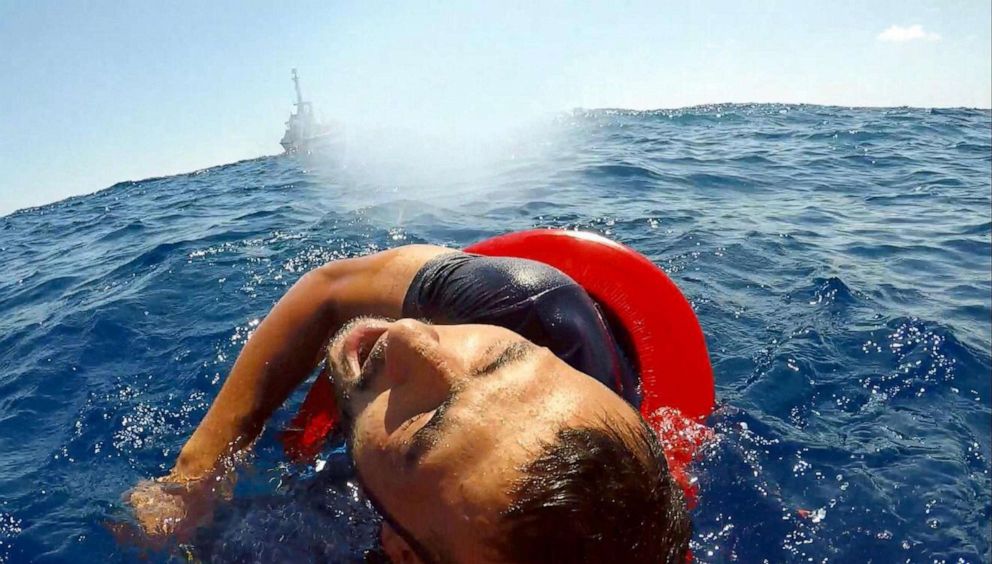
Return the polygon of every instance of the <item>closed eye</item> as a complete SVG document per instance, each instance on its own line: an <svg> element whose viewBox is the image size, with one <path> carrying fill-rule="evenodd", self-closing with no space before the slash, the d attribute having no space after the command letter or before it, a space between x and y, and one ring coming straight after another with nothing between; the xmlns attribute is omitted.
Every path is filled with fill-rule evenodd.
<svg viewBox="0 0 992 564"><path fill-rule="evenodd" d="M487 364L477 368L473 372L473 376L485 376L493 373L510 364L524 359L530 352L536 348L531 342L524 340L519 341L514 341L504 347L501 353Z"/></svg>

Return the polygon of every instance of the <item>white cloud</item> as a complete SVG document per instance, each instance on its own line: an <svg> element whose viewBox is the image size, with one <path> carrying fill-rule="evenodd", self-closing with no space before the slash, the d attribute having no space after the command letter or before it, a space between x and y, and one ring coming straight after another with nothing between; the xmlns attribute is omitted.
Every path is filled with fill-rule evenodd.
<svg viewBox="0 0 992 564"><path fill-rule="evenodd" d="M931 42L939 41L941 38L939 34L931 32L925 31L922 25L917 24L905 27L897 25L893 25L883 31L877 36L877 40L884 42L902 43L917 40L921 40Z"/></svg>

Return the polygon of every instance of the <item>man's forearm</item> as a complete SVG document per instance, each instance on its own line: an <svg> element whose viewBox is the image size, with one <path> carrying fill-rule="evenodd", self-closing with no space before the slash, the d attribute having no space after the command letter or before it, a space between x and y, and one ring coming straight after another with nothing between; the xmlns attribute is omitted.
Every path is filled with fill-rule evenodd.
<svg viewBox="0 0 992 564"><path fill-rule="evenodd" d="M312 273L302 277L277 304L248 340L218 395L202 421L181 451L173 472L174 477L185 479L201 478L221 470L224 462L250 445L260 433L266 420L286 399L314 368L327 339L341 322L334 313L327 297L326 279Z"/></svg>

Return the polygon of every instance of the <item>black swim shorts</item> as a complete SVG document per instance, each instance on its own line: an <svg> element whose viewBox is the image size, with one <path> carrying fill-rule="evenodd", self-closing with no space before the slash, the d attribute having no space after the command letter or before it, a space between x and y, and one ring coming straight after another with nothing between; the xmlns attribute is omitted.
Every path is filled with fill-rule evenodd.
<svg viewBox="0 0 992 564"><path fill-rule="evenodd" d="M542 263L525 259L483 256L454 251L430 259L415 276L406 294L403 309L404 317L425 319L438 324L492 324L512 330L538 345L546 347L571 366L597 379L636 405L635 379L598 307L581 286L559 270Z"/></svg>

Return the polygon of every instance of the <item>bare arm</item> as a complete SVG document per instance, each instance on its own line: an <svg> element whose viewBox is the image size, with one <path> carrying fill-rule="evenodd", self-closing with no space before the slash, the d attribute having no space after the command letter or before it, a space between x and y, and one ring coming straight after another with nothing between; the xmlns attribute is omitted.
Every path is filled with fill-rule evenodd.
<svg viewBox="0 0 992 564"><path fill-rule="evenodd" d="M303 276L279 301L246 343L222 388L202 421L181 451L171 477L183 481L206 477L221 469L222 462L249 446L259 435L266 421L313 369L322 357L327 340L344 324L357 316L401 317L403 299L413 277L426 261L449 249L424 245L411 245L362 257L331 262Z"/></svg>

